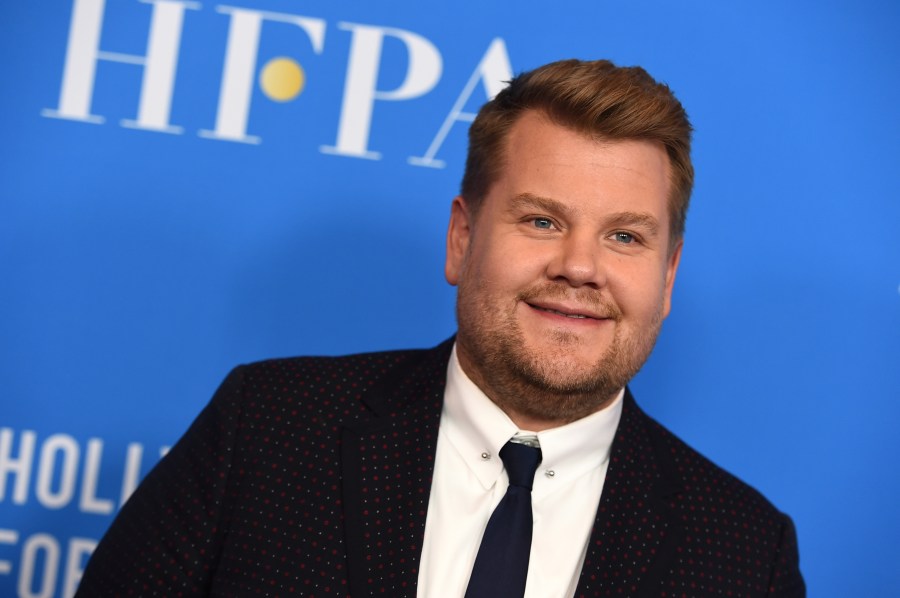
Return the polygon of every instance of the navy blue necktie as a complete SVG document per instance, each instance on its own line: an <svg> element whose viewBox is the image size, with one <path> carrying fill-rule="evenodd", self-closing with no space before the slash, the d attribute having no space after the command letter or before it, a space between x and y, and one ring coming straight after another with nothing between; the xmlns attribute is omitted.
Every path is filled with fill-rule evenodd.
<svg viewBox="0 0 900 598"><path fill-rule="evenodd" d="M536 469L541 460L541 449L508 441L499 452L509 478L509 486L506 493L491 515L483 536L466 592L465 598L522 598L525 590L532 537L532 509L531 492Z"/></svg>

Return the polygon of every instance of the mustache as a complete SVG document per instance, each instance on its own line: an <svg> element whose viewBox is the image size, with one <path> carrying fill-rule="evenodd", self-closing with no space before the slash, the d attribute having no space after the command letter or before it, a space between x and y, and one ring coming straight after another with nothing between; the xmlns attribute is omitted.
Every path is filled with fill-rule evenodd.
<svg viewBox="0 0 900 598"><path fill-rule="evenodd" d="M611 300L606 297L598 290L583 287L574 289L567 285L550 282L536 284L518 293L517 300L527 303L534 303L543 300L556 300L574 303L602 316L618 322L622 316L620 308Z"/></svg>

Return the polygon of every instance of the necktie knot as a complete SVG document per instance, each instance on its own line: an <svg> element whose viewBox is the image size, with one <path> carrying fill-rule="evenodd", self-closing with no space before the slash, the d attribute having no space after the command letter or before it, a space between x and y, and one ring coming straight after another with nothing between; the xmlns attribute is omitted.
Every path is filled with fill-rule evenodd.
<svg viewBox="0 0 900 598"><path fill-rule="evenodd" d="M541 449L510 441L501 448L499 454L508 474L509 485L525 488L530 491L532 489L535 472L542 458Z"/></svg>

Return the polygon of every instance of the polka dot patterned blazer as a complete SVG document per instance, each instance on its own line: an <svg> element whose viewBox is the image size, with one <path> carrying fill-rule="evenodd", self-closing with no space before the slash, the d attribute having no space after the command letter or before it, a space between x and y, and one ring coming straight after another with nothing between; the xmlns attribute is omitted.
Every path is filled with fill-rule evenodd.
<svg viewBox="0 0 900 598"><path fill-rule="evenodd" d="M234 369L182 439L148 476L125 506L95 552L82 579L78 596L415 596L419 562L451 339L432 350L377 353L334 358L302 358L266 361ZM712 464L643 413L628 393L577 592L581 596L804 596L792 522L754 490Z"/></svg>

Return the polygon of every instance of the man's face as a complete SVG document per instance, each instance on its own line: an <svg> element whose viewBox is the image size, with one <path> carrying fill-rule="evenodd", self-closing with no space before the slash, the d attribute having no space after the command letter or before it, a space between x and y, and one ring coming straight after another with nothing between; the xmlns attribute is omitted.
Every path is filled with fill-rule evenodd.
<svg viewBox="0 0 900 598"><path fill-rule="evenodd" d="M454 199L449 229L446 275L449 282L458 286L457 312L458 324L457 352L464 371L522 428L541 430L581 418L605 406L646 361L670 306L671 293L680 254L680 242L670 252L667 201L670 186L668 159L662 146L642 140L610 141L594 139L555 124L538 111L525 112L510 130L506 144L504 169L485 198L476 218L463 197Z"/></svg>

